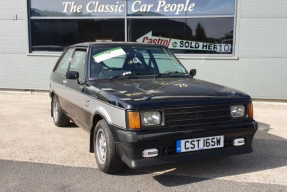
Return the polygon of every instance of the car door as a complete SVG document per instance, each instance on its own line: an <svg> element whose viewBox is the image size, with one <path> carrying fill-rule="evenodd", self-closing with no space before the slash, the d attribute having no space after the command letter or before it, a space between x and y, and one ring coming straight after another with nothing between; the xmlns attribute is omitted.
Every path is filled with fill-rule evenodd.
<svg viewBox="0 0 287 192"><path fill-rule="evenodd" d="M75 49L71 48L67 50L66 50L61 57L58 62L51 75L51 87L56 95L60 104L61 108L65 111L67 111L67 104L65 87L65 81L64 81L66 73L68 70L72 56L74 52L74 50Z"/></svg>
<svg viewBox="0 0 287 192"><path fill-rule="evenodd" d="M71 60L70 65L68 71L75 71L79 72L79 83L77 80L73 80L64 78L64 81L66 85L66 87L70 95L70 102L67 110L70 115L77 124L83 127L86 127L86 115L87 111L84 110L86 102L85 96L84 94L86 87L86 85L81 83L85 82L86 77L85 74L85 70L87 53L87 49L78 49L80 48L76 49Z"/></svg>

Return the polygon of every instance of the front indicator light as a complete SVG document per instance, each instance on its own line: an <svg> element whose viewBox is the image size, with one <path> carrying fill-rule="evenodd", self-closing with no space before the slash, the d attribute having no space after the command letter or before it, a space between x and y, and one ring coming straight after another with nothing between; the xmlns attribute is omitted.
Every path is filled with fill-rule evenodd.
<svg viewBox="0 0 287 192"><path fill-rule="evenodd" d="M245 106L243 105L233 105L235 106L231 106L231 110L230 113L231 111L231 115L233 118L244 117L245 115Z"/></svg>
<svg viewBox="0 0 287 192"><path fill-rule="evenodd" d="M140 113L138 112L128 112L129 128L132 129L139 129L141 128Z"/></svg>
<svg viewBox="0 0 287 192"><path fill-rule="evenodd" d="M250 103L248 105L248 117L252 119L253 117L253 105L254 104Z"/></svg>

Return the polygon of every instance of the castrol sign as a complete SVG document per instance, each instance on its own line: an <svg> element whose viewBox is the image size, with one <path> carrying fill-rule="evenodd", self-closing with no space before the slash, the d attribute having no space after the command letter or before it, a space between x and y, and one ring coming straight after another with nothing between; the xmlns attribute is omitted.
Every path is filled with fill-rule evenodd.
<svg viewBox="0 0 287 192"><path fill-rule="evenodd" d="M230 53L232 50L232 45L230 44L219 43L219 44L200 42L186 40L174 39L170 38L153 36L151 30L150 32L137 39L136 41L140 43L153 44L155 44L162 45L171 49L186 50L193 50L206 51L210 51L226 53Z"/></svg>
<svg viewBox="0 0 287 192"><path fill-rule="evenodd" d="M150 44L157 44L162 45L168 47L169 47L171 40L170 38L165 38L152 36L152 31L150 32L137 40L137 42L145 43Z"/></svg>

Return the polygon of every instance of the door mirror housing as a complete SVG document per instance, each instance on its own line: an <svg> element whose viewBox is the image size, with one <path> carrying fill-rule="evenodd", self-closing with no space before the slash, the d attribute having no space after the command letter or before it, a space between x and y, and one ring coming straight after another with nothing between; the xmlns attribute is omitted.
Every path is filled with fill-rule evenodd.
<svg viewBox="0 0 287 192"><path fill-rule="evenodd" d="M190 74L192 77L196 76L197 70L196 69L192 69L191 71L190 69Z"/></svg>
<svg viewBox="0 0 287 192"><path fill-rule="evenodd" d="M75 71L68 71L66 74L66 78L72 80L78 80L79 78L79 72Z"/></svg>

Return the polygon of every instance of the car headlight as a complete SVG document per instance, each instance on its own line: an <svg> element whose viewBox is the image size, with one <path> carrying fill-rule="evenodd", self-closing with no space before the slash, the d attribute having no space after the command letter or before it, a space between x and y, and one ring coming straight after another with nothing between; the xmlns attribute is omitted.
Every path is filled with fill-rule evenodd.
<svg viewBox="0 0 287 192"><path fill-rule="evenodd" d="M244 117L245 115L245 106L243 105L233 105L235 106L231 106L231 116L236 118L239 117Z"/></svg>
<svg viewBox="0 0 287 192"><path fill-rule="evenodd" d="M162 120L161 113L159 112L143 112L141 115L141 119L143 127L144 126L149 126L160 125Z"/></svg>

